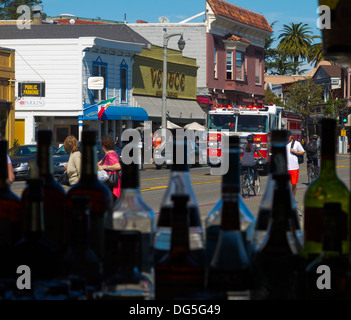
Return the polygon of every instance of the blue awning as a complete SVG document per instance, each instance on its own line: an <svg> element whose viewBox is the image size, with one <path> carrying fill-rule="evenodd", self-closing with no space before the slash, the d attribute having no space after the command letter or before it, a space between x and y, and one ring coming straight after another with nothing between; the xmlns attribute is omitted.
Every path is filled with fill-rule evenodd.
<svg viewBox="0 0 351 320"><path fill-rule="evenodd" d="M148 121L148 114L144 108L138 107L131 107L113 106L109 106L106 110L102 116L101 120L121 120L144 121ZM83 112L83 120L99 120L98 115L98 105L85 105Z"/></svg>

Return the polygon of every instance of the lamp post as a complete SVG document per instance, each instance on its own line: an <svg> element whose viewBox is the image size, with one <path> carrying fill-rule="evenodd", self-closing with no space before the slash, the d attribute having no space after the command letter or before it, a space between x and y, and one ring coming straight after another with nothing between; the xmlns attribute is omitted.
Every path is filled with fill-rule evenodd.
<svg viewBox="0 0 351 320"><path fill-rule="evenodd" d="M176 36L180 36L180 38L178 41L178 46L179 50L183 50L185 46L185 41L183 38L183 33L167 34L167 29L162 29L164 30L163 41L163 77L162 98L162 131L167 128L166 123L166 109L167 87L167 50L168 42L170 38Z"/></svg>

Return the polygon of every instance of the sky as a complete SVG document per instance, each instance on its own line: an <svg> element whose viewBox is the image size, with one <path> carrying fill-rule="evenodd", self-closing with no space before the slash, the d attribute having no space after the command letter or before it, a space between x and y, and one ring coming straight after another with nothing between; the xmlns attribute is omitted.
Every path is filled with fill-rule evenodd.
<svg viewBox="0 0 351 320"><path fill-rule="evenodd" d="M128 23L136 23L137 20L143 20L152 23L158 23L160 17L167 17L171 23L178 23L185 19L192 17L205 11L205 0L122 0L73 0L42 0L43 10L48 16L56 16L60 14L72 14L84 18L98 18L119 21L126 21ZM271 0L267 1L259 0L226 0L228 2L261 14L265 16L269 24L275 23L273 29L273 37L277 39L284 24L290 24L291 22L308 24L313 34L320 36L321 32L317 27L318 13L317 15L318 0L296 0L292 1L280 0ZM191 21L192 22L203 22L204 15ZM278 40L276 40L272 46L278 45Z"/></svg>

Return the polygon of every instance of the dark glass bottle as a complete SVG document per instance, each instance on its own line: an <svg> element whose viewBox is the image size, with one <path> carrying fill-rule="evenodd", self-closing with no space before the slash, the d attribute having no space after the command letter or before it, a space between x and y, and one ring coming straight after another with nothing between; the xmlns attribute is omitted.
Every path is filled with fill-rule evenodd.
<svg viewBox="0 0 351 320"><path fill-rule="evenodd" d="M104 277L118 279L118 281L124 281L128 282L128 279L122 279L118 273L120 268L125 268L129 269L128 277L132 277L131 270L135 271L134 278L138 273L141 278L147 284L141 292L137 288L137 284L135 284L135 292L129 296L138 295L144 299L152 299L154 293L152 284L154 275L153 268L154 261L153 250L153 241L155 233L155 214L151 208L145 203L140 193L139 165L134 163L126 164L122 161L121 194L119 200L115 205L112 211L112 215L108 216L105 226L105 254ZM125 295L118 286L115 289L112 284L114 280L110 280L106 294L111 290L111 296L120 297ZM126 250L123 246L128 246L131 257L128 264L124 265ZM135 254L142 255L137 259L133 259ZM129 232L131 237L130 243L128 244L128 236ZM131 250L138 251L133 253Z"/></svg>
<svg viewBox="0 0 351 320"><path fill-rule="evenodd" d="M161 202L159 215L158 217L154 244L155 254L155 262L159 261L170 249L171 237L171 219L173 207L172 196L178 194L187 194L189 198L188 206L190 211L189 218L190 248L192 251L197 252L199 256L199 260L203 259L202 255L204 247L203 230L200 218L197 200L193 189L191 183L187 153L187 143L186 139L179 141L175 138L176 134L174 129L173 140L173 162L168 186ZM181 150L184 154L184 159L179 159L180 158Z"/></svg>
<svg viewBox="0 0 351 320"><path fill-rule="evenodd" d="M38 168L39 178L43 179L44 183L43 187L44 191L44 202L43 206L44 214L45 236L61 254L66 249L67 241L65 226L66 222L65 211L65 189L54 179L53 174L52 151L52 130L38 130L38 147L36 159L36 163ZM28 188L24 188L21 199L24 212L26 212L26 207L28 203ZM25 228L25 224L22 229L23 231ZM24 223L27 219L23 219Z"/></svg>
<svg viewBox="0 0 351 320"><path fill-rule="evenodd" d="M287 174L287 160L286 147L288 140L288 130L272 130L271 135L271 155L269 167L269 171L267 185L262 199L259 206L258 213L253 236L253 243L254 251L260 247L267 232L268 224L273 205L273 198L276 181L273 177L273 174ZM301 229L298 213L297 205L293 196L291 188L290 188L290 198L291 210L296 231L296 236L298 237L301 248L303 245L303 233Z"/></svg>
<svg viewBox="0 0 351 320"><path fill-rule="evenodd" d="M208 269L217 245L221 223L224 197L229 198L236 196L239 204L240 222L240 227L242 234L245 247L249 256L252 249L252 244L253 230L256 219L251 211L244 202L241 197L240 190L237 193L237 184L239 178L239 184L240 186L240 151L238 151L235 141L236 137L229 137L229 163L228 172L224 174L222 180L221 193L222 195L220 199L207 216L205 221L206 239L206 268ZM239 163L237 163L238 159Z"/></svg>
<svg viewBox="0 0 351 320"><path fill-rule="evenodd" d="M155 264L155 300L161 300L184 299L193 299L200 292L204 290L205 282L205 273L204 260L198 262L198 258L191 249L189 238L190 234L189 229L189 218L190 210L187 204L190 196L178 194L171 197L174 202L173 209L171 215L171 249L162 259Z"/></svg>
<svg viewBox="0 0 351 320"><path fill-rule="evenodd" d="M34 298L36 295L36 283L42 281L47 282L53 280L58 274L58 255L51 243L45 237L43 202L43 179L31 179L27 181L28 187L28 202L26 216L27 220L25 236L15 244L13 252L14 252L14 266L20 266L24 265L30 268L32 288L31 295L32 293Z"/></svg>
<svg viewBox="0 0 351 320"><path fill-rule="evenodd" d="M20 239L21 235L21 213L22 211L20 198L11 190L8 178L8 164L7 153L8 143L5 139L0 142L0 211L0 237L4 243L7 243L8 245L12 245Z"/></svg>
<svg viewBox="0 0 351 320"><path fill-rule="evenodd" d="M292 300L297 299L300 281L300 274L303 262L300 256L299 245L295 229L292 220L292 210L290 200L289 182L290 178L289 174L273 174L273 179L276 180L274 192L272 212L270 216L267 233L261 245L254 254L252 262L253 286L251 292L251 298L254 300Z"/></svg>
<svg viewBox="0 0 351 320"><path fill-rule="evenodd" d="M342 254L342 218L341 203L335 203L325 202L323 211L324 215L322 242L322 253L307 266L306 271L306 300L343 300L347 298L347 283L348 261L347 257Z"/></svg>
<svg viewBox="0 0 351 320"><path fill-rule="evenodd" d="M68 230L70 230L70 226L72 217L72 197L76 195L85 195L90 198L91 242L91 248L103 262L104 254L104 226L106 217L111 214L112 206L112 194L108 187L98 180L97 175L97 158L96 135L96 131L90 130L84 130L82 133L82 152L81 175L80 181L72 186L71 186L66 195Z"/></svg>
<svg viewBox="0 0 351 320"><path fill-rule="evenodd" d="M322 253L323 216L323 207L326 202L337 202L341 204L342 216L342 253L348 256L349 252L350 226L350 192L342 180L337 176L336 169L336 120L327 118L321 120L321 167L319 177L310 185L306 191L304 199L304 252L310 262Z"/></svg>
<svg viewBox="0 0 351 320"><path fill-rule="evenodd" d="M215 251L209 267L207 278L207 288L214 291L220 292L224 291L228 299L249 299L249 291L251 287L250 270L250 263L247 250L244 241L240 226L240 206L239 202L240 194L240 159L240 152L239 137L231 136L229 139L229 148L230 152L229 159L230 164L228 173L223 177L222 188L222 199L221 222L218 239Z"/></svg>
<svg viewBox="0 0 351 320"><path fill-rule="evenodd" d="M74 195L72 198L72 218L71 243L63 259L64 277L68 277L70 284L71 291L70 293L71 299L86 299L90 300L96 298L101 293L102 287L102 282L103 266L102 262L97 256L90 246L90 220L89 207L90 199L88 196L78 195Z"/></svg>

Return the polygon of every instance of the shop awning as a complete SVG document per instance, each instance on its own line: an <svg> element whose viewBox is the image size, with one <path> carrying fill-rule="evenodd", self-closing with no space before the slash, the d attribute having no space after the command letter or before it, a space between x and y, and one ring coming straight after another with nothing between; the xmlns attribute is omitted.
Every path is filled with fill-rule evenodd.
<svg viewBox="0 0 351 320"><path fill-rule="evenodd" d="M146 121L149 119L148 114L145 109L138 107L111 106L109 106L106 110L102 116L101 120L123 120L142 121ZM83 111L83 120L99 120L98 115L98 105L85 105Z"/></svg>
<svg viewBox="0 0 351 320"><path fill-rule="evenodd" d="M196 100L174 99L167 98L166 107L166 112L167 120L178 123L187 123L195 121L204 124L206 120L206 114L203 110L199 105ZM141 107L146 110L150 120L158 121L161 122L162 116L162 97L142 96L134 95L133 97L137 106Z"/></svg>

